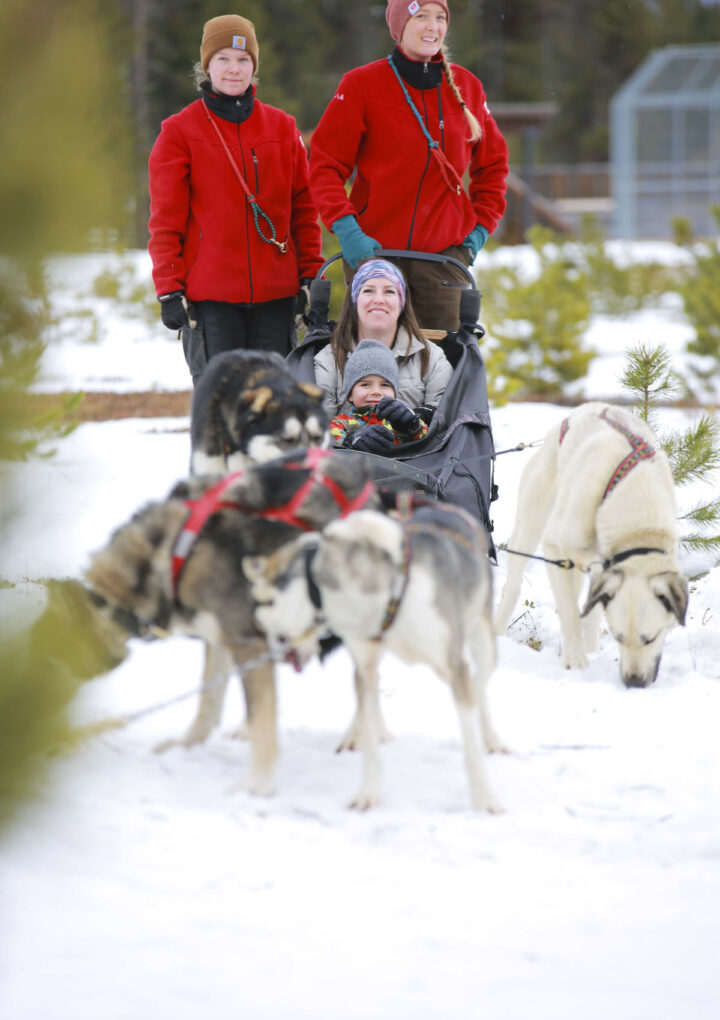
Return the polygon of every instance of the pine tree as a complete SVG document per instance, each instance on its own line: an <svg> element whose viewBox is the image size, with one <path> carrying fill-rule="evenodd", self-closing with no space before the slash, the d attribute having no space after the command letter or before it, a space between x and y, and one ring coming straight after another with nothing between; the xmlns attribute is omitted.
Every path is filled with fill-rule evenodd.
<svg viewBox="0 0 720 1020"><path fill-rule="evenodd" d="M693 482L709 482L711 473L720 466L720 424L712 415L705 413L686 429L661 434L657 424L658 400L672 400L682 392L682 383L673 369L669 353L663 345L653 348L640 344L626 352L626 366L620 383L636 400L635 413L659 435L661 445L669 459L674 482L679 488ZM697 504L678 518L691 530L681 538L681 545L687 549L708 551L720 555L720 497Z"/></svg>
<svg viewBox="0 0 720 1020"><path fill-rule="evenodd" d="M486 317L491 342L487 357L488 376L491 381L493 398L500 399L515 395L526 397L551 397L561 392L565 384L584 377L595 352L583 346L583 337L591 314L587 276L578 268L559 236L543 227L532 227L527 236L538 257L539 272L533 280L524 283L517 271L504 267L484 280L487 294Z"/></svg>

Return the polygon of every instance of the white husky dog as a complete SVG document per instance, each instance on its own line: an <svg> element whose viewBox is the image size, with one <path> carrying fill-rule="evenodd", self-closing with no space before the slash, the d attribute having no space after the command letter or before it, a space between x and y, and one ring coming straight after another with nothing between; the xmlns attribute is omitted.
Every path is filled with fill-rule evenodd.
<svg viewBox="0 0 720 1020"><path fill-rule="evenodd" d="M322 620L347 647L356 665L358 713L342 746L359 746L364 755L363 780L351 807L366 809L380 803L381 793L379 745L384 729L378 701L378 661L384 648L408 662L427 664L450 685L458 714L473 808L493 812L500 810L485 780L484 752L505 750L491 725L485 686L495 663L495 638L492 627L492 582L484 533L477 522L456 508L424 506L401 522L377 511L362 510L327 526L320 535L301 538L267 557L245 557L242 567L251 581L258 625L281 649L300 640Z"/></svg>
<svg viewBox="0 0 720 1020"><path fill-rule="evenodd" d="M665 633L676 623L684 624L688 595L687 583L677 567L676 507L670 466L652 431L643 421L620 407L594 402L580 406L548 433L542 448L528 462L521 477L516 518L508 549L533 555L540 541L546 558L572 561L578 570L547 566L561 626L563 665L568 668L586 668L586 652L597 650L598 624L596 605L604 608L609 628L619 648L621 677L627 687L644 687L656 680ZM509 553L506 584L495 617L495 632L504 633L518 598L526 559ZM583 569L591 574L585 605L580 612L578 598Z"/></svg>

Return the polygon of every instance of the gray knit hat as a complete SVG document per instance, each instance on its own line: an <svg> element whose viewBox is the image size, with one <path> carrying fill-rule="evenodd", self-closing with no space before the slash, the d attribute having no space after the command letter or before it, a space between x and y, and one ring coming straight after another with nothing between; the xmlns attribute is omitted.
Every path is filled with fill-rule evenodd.
<svg viewBox="0 0 720 1020"><path fill-rule="evenodd" d="M343 400L347 398L357 382L364 377L370 375L376 375L380 376L392 385L396 396L399 388L399 373L395 356L387 346L378 340L368 339L362 339L347 359L344 374L342 393Z"/></svg>

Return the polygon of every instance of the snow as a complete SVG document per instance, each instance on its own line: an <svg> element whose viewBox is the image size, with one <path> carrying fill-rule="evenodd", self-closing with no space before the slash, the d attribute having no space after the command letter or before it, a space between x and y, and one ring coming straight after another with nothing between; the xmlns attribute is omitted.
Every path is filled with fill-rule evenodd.
<svg viewBox="0 0 720 1020"><path fill-rule="evenodd" d="M720 926L720 750L720 569L696 554L682 562L692 581L687 626L670 632L657 682L648 690L625 690L619 680L616 649L607 635L586 672L560 670L558 625L542 565L529 566L512 634L499 640L499 663L488 692L496 726L513 753L488 760L491 785L506 809L499 817L470 812L457 725L450 695L428 671L385 659L382 672L383 710L395 740L384 747L385 805L358 815L344 807L360 780L357 755L332 753L354 707L351 668L343 650L299 675L280 668L281 756L277 797L253 800L241 790L249 748L229 734L243 719L240 692L232 686L222 727L204 746L153 754L153 744L183 731L194 712L194 695L56 758L38 801L24 810L5 836L0 867L3 914L0 954L3 1020L149 1020L170 1015L176 1020L365 1019L620 1020L716 1020L720 1005L715 959ZM14 479L15 513L5 521L2 574L7 577L79 576L92 551L145 500L162 497L188 465L187 419L87 423L58 443L55 457L18 466ZM182 351L161 329L111 314L99 301L104 336L92 346L66 337L47 352L44 389L189 387ZM81 688L72 716L82 723L133 712L194 690L200 677L201 643L174 638L149 644L137 641L123 666ZM591 324L607 341L585 387L589 396L618 393L617 368L628 339L662 340L680 359L687 328L677 310ZM534 404L504 406L492 414L497 449L540 439L565 409ZM496 540L508 539L524 452L504 455L497 462ZM56 300L69 306L98 264L97 257L55 265ZM3 613L37 612L37 588L27 580ZM661 415L664 428L689 421L687 413L670 409ZM505 563L501 552L495 586L502 586ZM688 507L701 493L697 489L681 494Z"/></svg>

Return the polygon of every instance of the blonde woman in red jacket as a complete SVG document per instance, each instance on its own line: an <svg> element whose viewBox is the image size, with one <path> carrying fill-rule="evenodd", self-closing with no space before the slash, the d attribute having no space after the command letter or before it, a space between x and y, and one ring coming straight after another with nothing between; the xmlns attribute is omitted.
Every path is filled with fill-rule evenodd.
<svg viewBox="0 0 720 1020"><path fill-rule="evenodd" d="M258 68L258 46L253 23L237 15L223 15L205 23L196 75L203 97L164 121L148 161L151 207L149 252L164 325L181 331L185 355L194 383L213 354L242 347L288 353L293 342L296 301L301 290L322 264L320 227L309 189L306 151L293 117L258 100L253 80Z"/></svg>
<svg viewBox="0 0 720 1020"><path fill-rule="evenodd" d="M489 110L482 83L466 69L449 62L443 45L451 16L447 0L387 0L386 19L396 47L387 58L354 69L345 74L312 137L310 149L311 191L323 223L338 236L345 261L352 268L380 248L448 254L468 266L497 226L505 210L506 177L508 172L507 145ZM457 267L401 260L421 326L427 329L452 329L458 326L458 284L465 284L464 273ZM344 183L356 172L349 197ZM467 170L470 185L467 192L461 179ZM442 286L442 279L454 280L456 285Z"/></svg>

